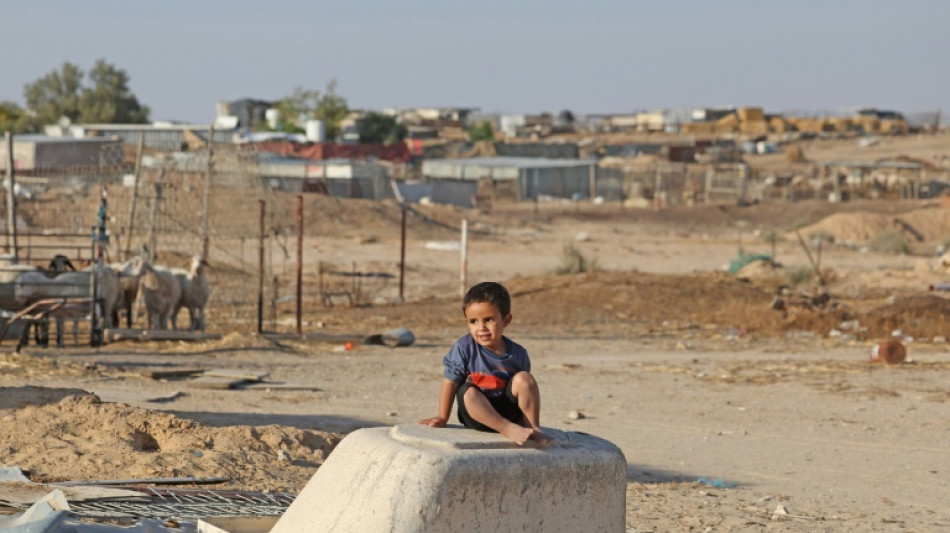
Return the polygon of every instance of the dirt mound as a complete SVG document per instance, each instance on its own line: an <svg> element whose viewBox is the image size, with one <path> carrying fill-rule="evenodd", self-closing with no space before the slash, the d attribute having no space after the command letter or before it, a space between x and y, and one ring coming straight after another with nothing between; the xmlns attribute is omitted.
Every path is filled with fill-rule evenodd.
<svg viewBox="0 0 950 533"><path fill-rule="evenodd" d="M582 334L632 336L662 332L689 330L691 335L712 335L731 330L765 336L783 335L788 329L808 329L825 333L844 319L841 313L830 313L823 310L797 310L786 317L771 308L775 287L771 282L746 280L723 273L667 274L602 271L576 275L544 275L511 279L505 283L512 296L513 330L553 336ZM405 326L417 332L458 332L461 325L461 307L458 299L434 299L395 306L377 306L365 308L315 310L315 318L326 322L327 328L345 328L350 331L382 332L387 328Z"/></svg>
<svg viewBox="0 0 950 533"><path fill-rule="evenodd" d="M832 237L836 243L851 243L859 245L866 244L882 233L889 232L899 235L910 242L936 242L946 238L946 229L950 224L950 209L926 208L895 215L865 212L843 213L836 213L816 223L801 229L802 235L826 234Z"/></svg>
<svg viewBox="0 0 950 533"><path fill-rule="evenodd" d="M780 314L768 312L772 296L770 291L722 273L679 275L659 275L634 272L599 272L594 274L562 276L543 276L513 280L509 285L518 319L536 328L556 324L559 329L575 330L581 326L595 331L602 328L616 328L618 323L627 325L630 333L638 333L636 326L682 328L739 328L751 332L765 332L783 328Z"/></svg>
<svg viewBox="0 0 950 533"><path fill-rule="evenodd" d="M864 244L880 233L891 228L890 216L872 213L836 213L814 224L805 227L800 230L801 234L806 237L814 235L827 235L833 238L835 243L845 243ZM790 238L797 238L793 233Z"/></svg>
<svg viewBox="0 0 950 533"><path fill-rule="evenodd" d="M116 403L102 403L97 396L76 390L40 389L33 387L8 387L0 389L0 434L4 435L3 447L0 451L0 463L17 466L29 471L34 481L53 481L193 476L198 477L227 476L231 481L215 487L249 490L280 490L299 491L341 438L335 434L272 425L259 427L239 426L213 428L166 413L156 412ZM24 397L32 400L30 405L23 405Z"/></svg>
<svg viewBox="0 0 950 533"><path fill-rule="evenodd" d="M900 299L892 304L886 305L872 310L860 319L862 325L868 327L869 336L881 337L890 336L893 330L901 330L904 334L922 338L928 338L936 336L945 336L950 326L950 300L934 295L923 295Z"/></svg>

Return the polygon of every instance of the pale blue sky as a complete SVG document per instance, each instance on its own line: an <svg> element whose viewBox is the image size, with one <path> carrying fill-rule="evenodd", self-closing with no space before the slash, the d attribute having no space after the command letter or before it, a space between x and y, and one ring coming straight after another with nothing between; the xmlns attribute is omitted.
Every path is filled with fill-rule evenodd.
<svg viewBox="0 0 950 533"><path fill-rule="evenodd" d="M97 58L104 58L130 73L132 89L142 102L152 107L152 118L208 122L214 115L216 101L247 97L275 100L300 86L322 89L333 77L352 107L474 106L488 112L618 112L676 106L761 105L769 111L826 110L869 105L908 112L950 109L950 30L950 2L943 0L573 0L491 0L471 3L452 0L278 0L264 1L4 0L0 5L5 49L0 60L0 99L23 103L23 86L69 60L88 70Z"/></svg>

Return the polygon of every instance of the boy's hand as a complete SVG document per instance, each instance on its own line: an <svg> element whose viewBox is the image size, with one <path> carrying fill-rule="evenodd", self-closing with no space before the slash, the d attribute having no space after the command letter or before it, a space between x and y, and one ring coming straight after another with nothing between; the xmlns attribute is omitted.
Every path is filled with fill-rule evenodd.
<svg viewBox="0 0 950 533"><path fill-rule="evenodd" d="M432 427L437 428L445 427L447 423L447 419L440 417L434 417L422 420L418 423Z"/></svg>

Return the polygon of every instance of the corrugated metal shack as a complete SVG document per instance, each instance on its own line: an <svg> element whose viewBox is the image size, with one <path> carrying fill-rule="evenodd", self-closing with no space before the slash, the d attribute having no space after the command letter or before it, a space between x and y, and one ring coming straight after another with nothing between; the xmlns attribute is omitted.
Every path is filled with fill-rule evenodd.
<svg viewBox="0 0 950 533"><path fill-rule="evenodd" d="M116 140L100 138L83 138L53 137L32 134L30 135L16 135L13 139L13 150L14 168L19 172L29 172L46 169L62 169L67 167L98 168L121 162L122 147ZM7 165L6 144L0 147L0 170L5 170Z"/></svg>
<svg viewBox="0 0 950 533"><path fill-rule="evenodd" d="M477 193L479 181L493 188L493 195L500 197L509 196L521 201L535 199L540 196L563 198L587 197L596 190L596 162L591 160L503 157L483 157L485 158L427 160L422 163L422 174L429 180L441 180L458 184L459 196L470 197Z"/></svg>
<svg viewBox="0 0 950 533"><path fill-rule="evenodd" d="M164 151L176 151L205 145L211 125L193 124L176 124L159 122L154 124L85 124L69 126L66 130L59 126L48 126L46 130L47 135L78 138L102 138L119 139L123 144L136 146L144 134L144 147ZM236 128L228 129L216 128L214 132L214 143L233 143L235 135L239 132Z"/></svg>
<svg viewBox="0 0 950 533"><path fill-rule="evenodd" d="M259 170L264 185L273 189L290 192L314 192L336 197L372 199L379 200L394 197L388 174L383 166L375 163L340 159L321 161L315 161L281 157L261 153L260 157Z"/></svg>
<svg viewBox="0 0 950 533"><path fill-rule="evenodd" d="M536 157L560 159L579 159L579 148L577 143L495 143L495 149L498 156L503 157Z"/></svg>

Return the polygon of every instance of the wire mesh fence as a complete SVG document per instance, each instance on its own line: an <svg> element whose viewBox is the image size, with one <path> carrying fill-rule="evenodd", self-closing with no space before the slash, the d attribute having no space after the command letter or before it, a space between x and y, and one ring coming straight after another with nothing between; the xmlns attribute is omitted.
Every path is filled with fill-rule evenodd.
<svg viewBox="0 0 950 533"><path fill-rule="evenodd" d="M0 309L14 313L23 307L12 282L26 265L47 268L55 256L67 256L79 269L96 259L95 233L105 198L105 221L108 237L103 250L105 263L119 263L139 254L165 267L182 267L192 256L200 255L212 265L208 275L213 294L205 312L208 329L215 332L267 330L293 332L298 270L296 256L299 188L274 187L265 168L273 160L260 157L252 146L231 144L215 137L192 135L182 142L173 138L166 143L105 140L77 145L84 157L80 163L18 168L16 174L16 232L9 231L7 203L0 201L0 224L4 229L6 258L0 259ZM743 164L700 164L656 163L644 168L602 167L577 179L572 187L613 203L641 199L644 207L661 208L695 203L773 201L828 197L829 191L859 197L887 194L911 195L936 194L936 181L949 179L945 170L894 167L849 168L832 165L803 165L788 176L754 172ZM397 294L393 265L313 262L302 266L302 308L358 305ZM83 339L88 339L88 327L83 326ZM144 315L140 302L135 314ZM305 199L306 210L315 205ZM219 140L209 147L208 138ZM145 326L141 317L134 325Z"/></svg>
<svg viewBox="0 0 950 533"><path fill-rule="evenodd" d="M15 278L26 268L47 269L54 256L66 256L80 269L96 260L94 229L104 204L108 238L103 249L105 263L118 263L139 255L161 266L184 267L192 256L202 256L211 266L208 275L213 294L207 308L208 328L215 331L256 330L259 319L267 330L276 328L280 301L295 280L291 250L297 231L295 221L296 195L266 188L261 180L256 151L238 145L222 144L186 152L137 151L129 161L129 151L117 143L102 151L98 165L37 168L17 171L16 233L4 227L6 259L0 269L0 307L10 313L24 307L14 294ZM322 299L315 288L304 295L319 304ZM86 343L90 329L85 323L81 329L80 343ZM140 297L136 310L139 317L144 315ZM2 220L6 221L7 207L2 204ZM262 301L264 315L257 314ZM145 326L141 317L135 325Z"/></svg>

